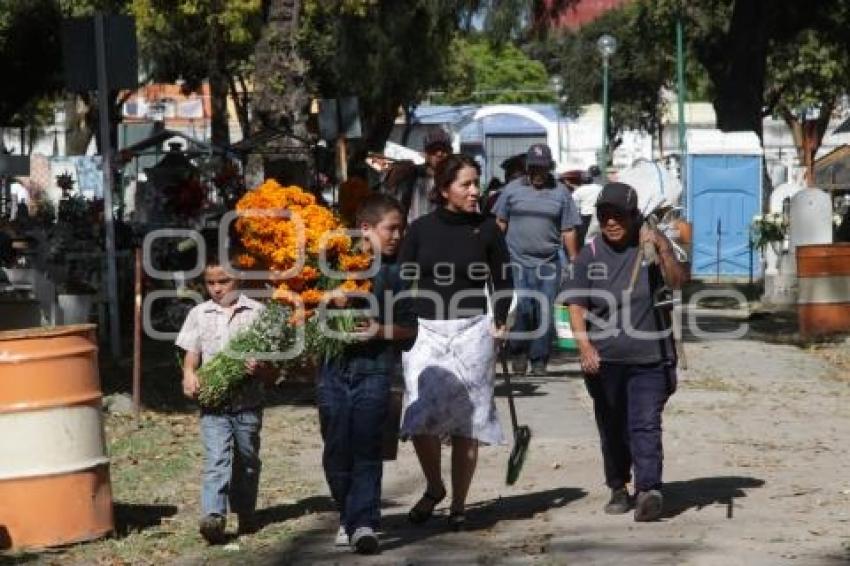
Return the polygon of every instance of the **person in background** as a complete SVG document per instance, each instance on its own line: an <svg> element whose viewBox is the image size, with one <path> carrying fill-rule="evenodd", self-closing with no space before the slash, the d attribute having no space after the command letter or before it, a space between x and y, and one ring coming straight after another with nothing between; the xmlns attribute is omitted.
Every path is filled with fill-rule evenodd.
<svg viewBox="0 0 850 566"><path fill-rule="evenodd" d="M509 157L503 161L500 166L504 172L505 185L516 179L522 177L526 174L526 152Z"/></svg>
<svg viewBox="0 0 850 566"><path fill-rule="evenodd" d="M578 235L578 241L580 246L584 245L589 235L590 227L594 220L596 209L596 201L602 188L601 181L601 171L598 166L593 165L589 168L585 179L587 182L580 184L573 193L573 197L579 209L579 213L581 217L581 224Z"/></svg>
<svg viewBox="0 0 850 566"><path fill-rule="evenodd" d="M488 184L487 188L484 195L484 204L482 208L482 212L487 215L491 215L493 209L504 186L500 179L494 177Z"/></svg>
<svg viewBox="0 0 850 566"><path fill-rule="evenodd" d="M597 212L602 234L584 247L574 265L573 277L565 281L565 302L569 305L571 326L579 347L581 365L587 389L593 401L603 458L605 480L612 493L604 511L610 514L627 513L633 504L627 488L634 470L636 496L634 516L635 521L655 521L662 515L662 411L667 400L676 388L676 352L672 334L670 309L657 299L662 288L680 289L688 278L688 270L677 259L670 242L660 231L642 226L636 191L626 183L607 183L599 194ZM658 255L658 264L645 261L642 250L643 245L653 245Z"/></svg>
<svg viewBox="0 0 850 566"><path fill-rule="evenodd" d="M263 411L264 383L273 381L276 373L271 366L249 359L245 363L245 372L250 376L234 399L223 408L214 410L202 408L200 422L204 451L203 479L201 494L202 517L199 524L200 533L209 544L224 543L227 509L238 515L238 534L250 534L257 529L255 513L261 464L259 453ZM200 386L197 370L225 347L232 336L250 325L261 312L263 305L241 293L238 288L238 281L229 275L217 257L209 257L203 273L205 288L210 298L190 311L176 339L176 346L185 351L182 384L184 394L191 399L197 399Z"/></svg>
<svg viewBox="0 0 850 566"><path fill-rule="evenodd" d="M519 295L514 331L527 332L542 331L542 335L536 338L511 340L512 372L525 376L530 362L532 375L545 375L554 337L553 303L560 284L563 252L571 263L578 253L576 228L581 224L577 209L567 189L553 177L554 162L549 147L544 144L534 144L529 148L526 158L527 174L507 184L493 209L499 225L505 233L514 271L514 282ZM528 294L533 292L543 294L544 302Z"/></svg>
<svg viewBox="0 0 850 566"><path fill-rule="evenodd" d="M404 208L408 224L434 210L435 206L432 201L434 186L434 173L436 169L452 152L452 142L448 134L441 127L434 127L424 136L423 145L425 163L421 165L414 165L410 162L398 162L388 171L384 184L384 191L398 199Z"/></svg>

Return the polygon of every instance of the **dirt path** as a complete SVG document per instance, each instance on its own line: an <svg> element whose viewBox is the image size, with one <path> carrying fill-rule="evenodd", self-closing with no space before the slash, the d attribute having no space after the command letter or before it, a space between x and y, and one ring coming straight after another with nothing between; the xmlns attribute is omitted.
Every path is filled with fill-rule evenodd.
<svg viewBox="0 0 850 566"><path fill-rule="evenodd" d="M631 564L836 564L850 562L850 457L845 450L850 424L850 377L816 352L744 339L688 344L691 369L681 373L679 392L672 398L665 413L665 469L667 514L660 524L635 524L630 516L610 517L600 511L608 495L601 481L601 464L589 400L573 364L563 362L548 379L526 380L518 386L520 415L534 428L533 446L519 483L507 488L503 481L508 447L483 448L478 474L470 496L469 529L461 534L447 533L442 516L421 528L411 528L404 515L424 487L411 446L403 445L399 461L386 465L383 551L379 557L361 558L331 546L336 521L332 512L301 519L294 538L277 549L252 556L257 563L331 564L562 564L571 563L618 564L627 559ZM302 474L320 474L318 444L302 452L297 462ZM849 347L831 348L832 358ZM508 417L502 397L502 415Z"/></svg>
<svg viewBox="0 0 850 566"><path fill-rule="evenodd" d="M263 436L264 467L260 495L262 530L227 547L207 548L196 533L200 462L194 415L159 415L137 434L119 428L112 431L113 483L120 524L120 537L43 554L19 556L20 561L53 564L566 564L746 564L844 564L850 562L850 455L845 451L850 430L850 344L815 350L742 339L687 344L691 369L681 373L679 392L672 398L665 413L665 477L666 517L657 524L635 524L629 516L610 517L601 512L607 497L590 403L574 362L560 359L548 377L515 383L520 417L534 432L530 453L519 482L510 488L503 484L509 447L482 448L479 469L470 494L469 529L462 533L447 533L442 505L439 516L423 527L411 527L404 516L424 487L411 445L402 443L399 460L385 465L383 552L379 556L363 558L332 546L336 520L321 471L321 444L309 387L266 409ZM504 425L509 427L503 386L497 392Z"/></svg>

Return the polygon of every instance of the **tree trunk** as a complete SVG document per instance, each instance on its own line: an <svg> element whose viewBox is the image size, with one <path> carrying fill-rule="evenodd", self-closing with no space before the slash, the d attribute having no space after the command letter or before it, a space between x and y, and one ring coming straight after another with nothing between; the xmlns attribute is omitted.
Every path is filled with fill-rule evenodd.
<svg viewBox="0 0 850 566"><path fill-rule="evenodd" d="M809 160L813 161L821 145L829 125L830 119L836 104L832 101L825 104L816 120L805 123L801 121L800 117L785 107L780 108L780 114L791 131L800 164L807 164ZM807 129L806 124L810 124Z"/></svg>
<svg viewBox="0 0 850 566"><path fill-rule="evenodd" d="M768 23L771 19L770 8L765 0L736 0L727 36L728 42L726 49L726 64L719 68L715 64L712 78L717 90L714 105L717 116L717 127L724 131L755 131L761 140L763 134L762 115L765 82L766 62L769 39Z"/></svg>
<svg viewBox="0 0 850 566"><path fill-rule="evenodd" d="M302 0L269 0L265 25L255 52L256 61L254 103L255 115L262 129L289 134L272 140L263 150L266 154L262 160L263 176L275 178L282 183L308 187L314 183L314 166L311 149L312 139L306 127L310 100L306 85L307 65L297 52L297 38ZM252 175L257 176L259 159L255 155L248 165Z"/></svg>
<svg viewBox="0 0 850 566"><path fill-rule="evenodd" d="M210 88L211 118L211 140L214 145L224 147L228 145L230 140L227 97L229 92L229 83L226 68L226 59L224 39L224 32L220 18L222 11L222 0L214 0L210 8L209 59L208 77Z"/></svg>

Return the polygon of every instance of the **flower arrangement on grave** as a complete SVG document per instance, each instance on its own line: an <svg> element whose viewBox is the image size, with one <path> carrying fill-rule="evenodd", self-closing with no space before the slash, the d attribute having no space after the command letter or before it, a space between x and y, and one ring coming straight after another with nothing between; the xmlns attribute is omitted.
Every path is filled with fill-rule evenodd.
<svg viewBox="0 0 850 566"><path fill-rule="evenodd" d="M291 359L273 362L285 379L287 372L315 365L322 360L338 356L350 340L345 335L353 330L356 322L350 312L341 309L332 317L323 317L324 306L332 303L343 306L346 293L370 292L370 281L354 274L370 269L371 255L360 253L340 220L327 208L317 203L315 196L295 186L284 187L273 180L269 180L245 194L236 204L238 216L235 227L241 241L242 253L236 257L236 268L253 271L264 270L268 275L267 284L274 288L272 299L261 317L241 335L234 338L225 350L264 353L286 351L296 344L297 334L303 331L304 347L299 355ZM213 406L224 403L244 378L244 357L228 355L226 351L216 356L199 370L201 385L200 401L206 405ZM336 331L333 337L325 329Z"/></svg>
<svg viewBox="0 0 850 566"><path fill-rule="evenodd" d="M772 242L783 242L788 232L788 224L784 214L780 213L769 213L767 214L754 216L751 226L751 235L753 247L762 251Z"/></svg>

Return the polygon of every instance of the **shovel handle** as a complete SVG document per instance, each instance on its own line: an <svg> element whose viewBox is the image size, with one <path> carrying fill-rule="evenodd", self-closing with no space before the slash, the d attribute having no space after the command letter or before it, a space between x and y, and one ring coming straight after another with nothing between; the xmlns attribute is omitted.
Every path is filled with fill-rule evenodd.
<svg viewBox="0 0 850 566"><path fill-rule="evenodd" d="M519 426L515 406L508 365L506 345L503 343L500 347L499 357L500 357L505 383L507 387L509 408L513 430L515 437Z"/></svg>

